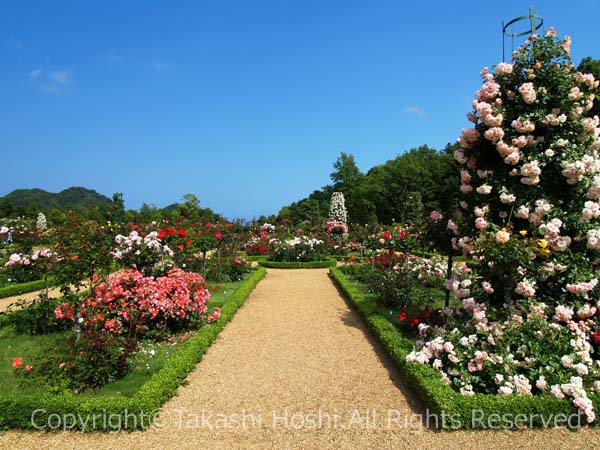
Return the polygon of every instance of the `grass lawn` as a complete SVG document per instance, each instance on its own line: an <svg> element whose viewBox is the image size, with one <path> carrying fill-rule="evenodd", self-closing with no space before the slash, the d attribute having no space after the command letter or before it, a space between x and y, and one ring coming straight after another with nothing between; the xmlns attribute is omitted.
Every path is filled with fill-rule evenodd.
<svg viewBox="0 0 600 450"><path fill-rule="evenodd" d="M23 367L28 364L29 355L63 344L65 340L69 338L70 332L53 333L40 336L16 335L11 327L2 327L0 331L0 380L0 396L7 396L29 394L37 394L45 392L46 388L42 386L20 383L15 370L12 366L12 359L18 356L23 358ZM145 340L140 343L140 351L130 359L130 370L124 377L97 390L84 391L82 395L91 396L104 395L129 396L133 394L148 380L163 367L169 356L181 346L185 341L181 334L166 342L155 342L151 340ZM241 285L242 281L207 285L212 296L208 303L209 313L216 307L221 307Z"/></svg>

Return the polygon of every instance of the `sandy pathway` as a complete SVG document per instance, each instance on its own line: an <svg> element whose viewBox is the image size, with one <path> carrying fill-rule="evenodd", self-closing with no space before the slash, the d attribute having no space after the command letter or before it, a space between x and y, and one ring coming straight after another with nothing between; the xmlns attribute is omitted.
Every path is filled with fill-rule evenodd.
<svg viewBox="0 0 600 450"><path fill-rule="evenodd" d="M30 302L37 299L41 294L45 293L45 289L43 290L35 291L1 299L0 300L0 312L6 311L9 306L14 304L18 301L23 301ZM55 298L61 295L60 288L49 288L49 298Z"/></svg>
<svg viewBox="0 0 600 450"><path fill-rule="evenodd" d="M201 449L258 448L351 449L383 448L406 449L587 449L600 448L600 431L532 430L520 432L437 432L424 429L415 414L422 412L402 385L399 375L370 337L357 315L348 307L327 276L327 269L317 270L271 270L188 379L189 383L180 389L178 395L165 404L155 427L145 432L106 434L6 432L0 436L0 448L57 449Z"/></svg>

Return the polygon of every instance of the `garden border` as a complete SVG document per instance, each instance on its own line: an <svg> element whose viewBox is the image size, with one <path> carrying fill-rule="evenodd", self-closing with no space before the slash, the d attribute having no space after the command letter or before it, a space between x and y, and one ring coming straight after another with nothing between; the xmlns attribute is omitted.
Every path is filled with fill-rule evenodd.
<svg viewBox="0 0 600 450"><path fill-rule="evenodd" d="M40 290L44 290L46 286L44 279L10 285L0 288L0 299L16 296ZM51 278L49 278L48 283L49 288L57 286L57 283Z"/></svg>
<svg viewBox="0 0 600 450"><path fill-rule="evenodd" d="M214 323L203 327L169 358L162 369L154 375L132 397L100 396L92 398L74 395L70 393L0 397L0 429L18 428L23 429L41 429L40 426L48 425L49 415L58 414L61 418L74 417L71 429L81 431L121 431L148 428L162 405L174 395L189 373L194 369L221 331L244 303L266 272L265 268L258 268L240 287L221 308L221 318Z"/></svg>
<svg viewBox="0 0 600 450"><path fill-rule="evenodd" d="M270 255L251 255L244 257L246 258L248 262L257 262L264 261L268 260L269 256Z"/></svg>
<svg viewBox="0 0 600 450"><path fill-rule="evenodd" d="M403 374L405 384L416 392L430 415L439 418L438 427L451 430L462 428L492 428L491 424L496 423L504 417L516 419L518 415L524 415L527 419L527 423L537 427L544 427L548 423L552 423L562 416L578 415L578 411L570 401L565 399L558 399L548 395L524 396L501 396L477 394L470 396L463 396L442 382L439 372L427 365L406 362L406 357L414 348L414 341L406 337L384 316L377 311L375 307L345 274L338 268L330 268L330 275L334 283L364 319L372 332L381 343L390 357ZM600 406L600 394L590 395L596 409ZM585 416L580 416L580 425L585 424ZM477 411L476 418L473 411Z"/></svg>
<svg viewBox="0 0 600 450"><path fill-rule="evenodd" d="M329 268L337 264L337 260L332 258L324 261L296 262L283 262L267 260L263 261L259 261L260 266L267 268L284 269L308 269L325 268Z"/></svg>

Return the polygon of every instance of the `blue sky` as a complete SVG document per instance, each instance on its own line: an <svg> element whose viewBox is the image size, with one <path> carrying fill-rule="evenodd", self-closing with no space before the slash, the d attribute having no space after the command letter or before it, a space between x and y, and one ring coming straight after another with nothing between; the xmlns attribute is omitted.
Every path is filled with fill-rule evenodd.
<svg viewBox="0 0 600 450"><path fill-rule="evenodd" d="M0 1L0 150L0 196L18 188L37 187L56 192L71 186L86 186L109 196L114 192L123 192L127 208L138 208L143 201L161 207L179 200L185 193L195 193L203 205L232 218L269 214L328 183L332 165L341 151L352 153L363 172L411 148L424 144L440 149L460 135L474 93L480 85L479 70L502 60L501 22L527 14L529 3L513 0L500 2L444 1L261 1L59 1ZM600 57L597 23L600 13L599 0L574 0L568 3L553 1L535 2L536 12L544 17L546 27L554 26L560 35L571 34L575 64L585 56Z"/></svg>

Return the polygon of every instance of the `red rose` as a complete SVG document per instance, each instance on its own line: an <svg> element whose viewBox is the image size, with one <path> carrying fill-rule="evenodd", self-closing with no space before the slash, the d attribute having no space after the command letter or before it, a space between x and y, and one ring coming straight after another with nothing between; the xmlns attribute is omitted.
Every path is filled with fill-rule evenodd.
<svg viewBox="0 0 600 450"><path fill-rule="evenodd" d="M409 327L412 327L410 328L417 326L420 322L418 318L413 318L409 323Z"/></svg>
<svg viewBox="0 0 600 450"><path fill-rule="evenodd" d="M400 239L404 239L407 235L407 231L406 230L402 230L399 234L398 236Z"/></svg>
<svg viewBox="0 0 600 450"><path fill-rule="evenodd" d="M390 240L392 236L390 232L387 231L383 233L383 238L387 240Z"/></svg>
<svg viewBox="0 0 600 450"><path fill-rule="evenodd" d="M600 331L596 331L592 336L592 340L593 344L598 345L600 345Z"/></svg>
<svg viewBox="0 0 600 450"><path fill-rule="evenodd" d="M221 239L222 238L222 234L219 232L218 231L215 235L216 240L217 239Z"/></svg>

